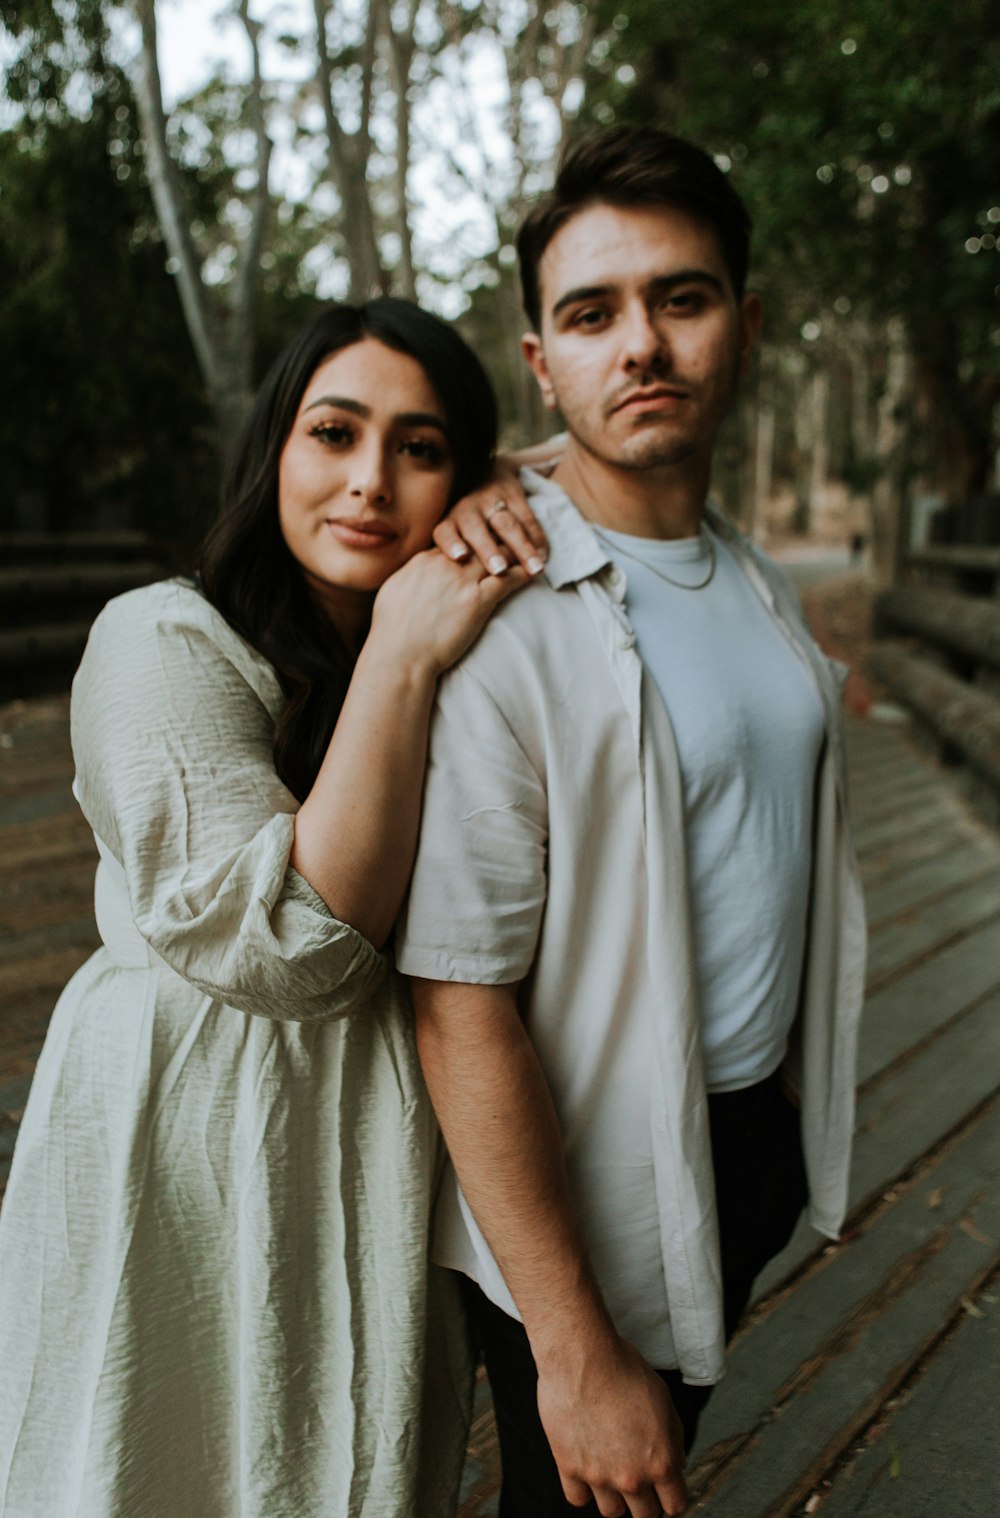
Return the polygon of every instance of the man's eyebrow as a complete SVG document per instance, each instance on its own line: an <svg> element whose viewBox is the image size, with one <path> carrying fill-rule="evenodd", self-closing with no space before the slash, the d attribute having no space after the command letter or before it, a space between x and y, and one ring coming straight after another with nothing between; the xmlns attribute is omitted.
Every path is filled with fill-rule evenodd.
<svg viewBox="0 0 1000 1518"><path fill-rule="evenodd" d="M647 282L646 288L661 294L681 284L705 283L722 292L726 288L721 278L708 270L696 267L691 267L655 277ZM568 306L589 300L599 299L615 292L620 287L612 282L608 284L578 287L567 292L555 302L551 314L553 318Z"/></svg>
<svg viewBox="0 0 1000 1518"><path fill-rule="evenodd" d="M322 406L329 406L345 410L365 420L371 420L372 409L365 404L352 398L330 395L317 398L304 408L307 412ZM433 413L417 412L404 412L396 415L393 419L395 424L405 426L431 426L445 434L448 430L445 421L439 416Z"/></svg>

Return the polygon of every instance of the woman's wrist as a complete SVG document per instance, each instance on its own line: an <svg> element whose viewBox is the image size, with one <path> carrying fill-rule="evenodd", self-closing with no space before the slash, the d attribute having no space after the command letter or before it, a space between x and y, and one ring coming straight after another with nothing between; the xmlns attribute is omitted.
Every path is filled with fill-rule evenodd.
<svg viewBox="0 0 1000 1518"><path fill-rule="evenodd" d="M425 647L410 645L402 648L394 632L383 632L374 621L355 666L355 678L378 680L380 688L399 696L432 699L437 681L442 671L430 650Z"/></svg>

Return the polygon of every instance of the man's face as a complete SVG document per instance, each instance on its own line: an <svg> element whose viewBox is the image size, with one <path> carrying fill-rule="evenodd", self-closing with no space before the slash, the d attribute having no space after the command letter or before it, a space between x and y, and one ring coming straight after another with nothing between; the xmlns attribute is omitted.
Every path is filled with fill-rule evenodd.
<svg viewBox="0 0 1000 1518"><path fill-rule="evenodd" d="M571 434L587 451L609 464L635 472L710 456L717 430L732 401L738 376L745 370L760 323L760 306L754 295L737 302L716 233L708 223L676 206L622 209L599 203L574 215L549 242L540 265L542 332L524 338L524 354L535 372L547 404L560 409Z"/></svg>

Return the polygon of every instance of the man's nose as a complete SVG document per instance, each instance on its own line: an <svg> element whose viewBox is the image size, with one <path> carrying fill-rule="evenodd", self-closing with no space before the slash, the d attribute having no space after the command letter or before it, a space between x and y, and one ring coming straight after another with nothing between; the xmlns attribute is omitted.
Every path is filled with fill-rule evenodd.
<svg viewBox="0 0 1000 1518"><path fill-rule="evenodd" d="M391 498L390 472L384 449L374 439L355 453L351 477L350 492L353 497L371 504L387 504Z"/></svg>
<svg viewBox="0 0 1000 1518"><path fill-rule="evenodd" d="M645 368L661 364L668 356L668 345L664 334L660 331L644 302L634 302L625 313L623 357L626 368Z"/></svg>

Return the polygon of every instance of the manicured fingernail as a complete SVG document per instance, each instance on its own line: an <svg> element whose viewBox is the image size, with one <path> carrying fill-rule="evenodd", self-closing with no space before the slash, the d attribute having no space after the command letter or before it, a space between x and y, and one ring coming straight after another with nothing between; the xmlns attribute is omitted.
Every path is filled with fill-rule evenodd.
<svg viewBox="0 0 1000 1518"><path fill-rule="evenodd" d="M526 567L530 575L536 575L544 569L544 562L539 556L532 556L527 562Z"/></svg>
<svg viewBox="0 0 1000 1518"><path fill-rule="evenodd" d="M448 552L451 557L456 560L462 560L468 558L469 554L469 549L464 545L460 543L455 543L449 547Z"/></svg>
<svg viewBox="0 0 1000 1518"><path fill-rule="evenodd" d="M505 558L499 555L495 555L489 559L487 567L492 574L500 575L506 572L509 566Z"/></svg>

